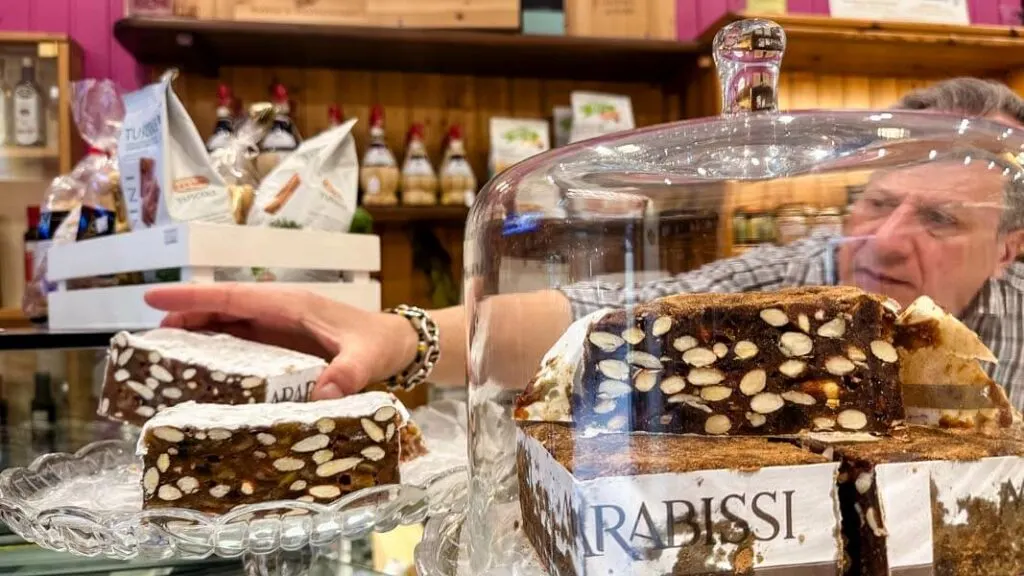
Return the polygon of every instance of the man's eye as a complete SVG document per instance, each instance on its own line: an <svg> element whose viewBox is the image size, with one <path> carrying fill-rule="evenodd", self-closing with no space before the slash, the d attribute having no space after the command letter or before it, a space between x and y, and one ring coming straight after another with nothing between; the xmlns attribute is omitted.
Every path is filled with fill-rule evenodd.
<svg viewBox="0 0 1024 576"><path fill-rule="evenodd" d="M882 198L868 198L867 201L869 207L875 210L880 210L891 209L895 207L897 203L891 200L886 199Z"/></svg>
<svg viewBox="0 0 1024 576"><path fill-rule="evenodd" d="M956 225L957 221L953 216L936 210L926 210L921 213L922 222L930 226L946 228L952 227Z"/></svg>

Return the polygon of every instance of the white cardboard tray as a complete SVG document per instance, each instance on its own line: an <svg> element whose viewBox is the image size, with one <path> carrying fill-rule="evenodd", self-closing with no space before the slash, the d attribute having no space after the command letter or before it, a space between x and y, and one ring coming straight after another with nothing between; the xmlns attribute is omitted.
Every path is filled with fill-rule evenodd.
<svg viewBox="0 0 1024 576"><path fill-rule="evenodd" d="M48 279L59 287L48 296L50 330L92 330L143 329L157 326L164 314L144 304L143 295L152 285L142 285L72 290L67 289L67 280L123 273L173 268L181 268L181 283L214 283L214 269L262 267L341 271L346 281L292 284L363 309L379 310L381 306L380 284L368 276L380 270L380 238L372 235L334 233L317 231L195 223L179 223L52 247L48 255Z"/></svg>

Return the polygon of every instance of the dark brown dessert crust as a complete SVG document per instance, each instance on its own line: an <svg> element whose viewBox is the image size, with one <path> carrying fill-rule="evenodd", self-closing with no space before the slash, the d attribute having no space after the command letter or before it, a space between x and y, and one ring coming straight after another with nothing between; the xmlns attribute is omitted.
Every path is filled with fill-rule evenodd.
<svg viewBox="0 0 1024 576"><path fill-rule="evenodd" d="M890 437L871 442L831 443L836 453L847 459L875 464L923 461L930 460L953 461L974 461L982 458L1002 456L1024 456L1024 446L1018 434L1011 431L990 435L983 435L966 431L948 430L922 426L910 426Z"/></svg>
<svg viewBox="0 0 1024 576"><path fill-rule="evenodd" d="M522 423L521 427L525 433L540 442L555 459L579 480L584 481L604 477L687 472L722 469L751 471L766 467L828 463L828 459L797 447L788 442L752 437L729 438L636 434L604 434L588 438L578 434L572 425L561 423Z"/></svg>

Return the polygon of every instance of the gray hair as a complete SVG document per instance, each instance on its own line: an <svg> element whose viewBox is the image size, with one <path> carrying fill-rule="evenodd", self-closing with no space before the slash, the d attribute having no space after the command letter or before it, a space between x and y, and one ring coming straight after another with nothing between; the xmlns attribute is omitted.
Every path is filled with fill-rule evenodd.
<svg viewBox="0 0 1024 576"><path fill-rule="evenodd" d="M905 95L894 108L912 110L929 110L962 114L973 117L989 117L999 113L1013 119L1024 128L1024 100L1005 85L1000 82L969 77L960 77L942 81L925 88L915 90ZM1024 228L1024 182L1012 178L1008 183L1004 191L1004 200L1006 209L1001 219L1000 232L1003 233Z"/></svg>

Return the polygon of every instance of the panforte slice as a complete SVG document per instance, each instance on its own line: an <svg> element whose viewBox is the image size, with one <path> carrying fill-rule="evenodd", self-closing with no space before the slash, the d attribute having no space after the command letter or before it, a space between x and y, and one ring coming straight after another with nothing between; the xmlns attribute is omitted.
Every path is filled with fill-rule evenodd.
<svg viewBox="0 0 1024 576"><path fill-rule="evenodd" d="M858 443L827 443L811 441L809 447L841 462L839 491L843 514L844 533L851 564L846 574L874 576L966 576L1008 576L1024 573L1024 549L1021 538L1024 528L1024 442L1009 433L990 436L913 425L896 436Z"/></svg>
<svg viewBox="0 0 1024 576"><path fill-rule="evenodd" d="M643 433L602 434L591 437L576 436L571 424L556 423L521 423L517 433L517 464L524 531L550 574L560 576L627 574L697 575L718 574L780 574L807 576L838 573L842 558L836 477L839 464L790 444L755 438L714 438L690 436L659 436Z"/></svg>
<svg viewBox="0 0 1024 576"><path fill-rule="evenodd" d="M228 405L184 403L159 413L144 424L137 451L144 464L143 487L145 508L186 508L219 515L239 505L281 500L329 503L350 492L377 485L399 483L400 431L409 417L401 403L386 392L367 392L336 400L302 403Z"/></svg>
<svg viewBox="0 0 1024 576"><path fill-rule="evenodd" d="M579 384L573 386L572 420L584 426L606 430L719 435L793 435L808 430L889 433L904 418L902 393L899 381L899 360L894 343L896 314L886 299L852 287L804 287L762 293L673 295L623 310L608 311L590 324L586 336Z"/></svg>
<svg viewBox="0 0 1024 576"><path fill-rule="evenodd" d="M135 334L122 331L113 337L109 348L105 378L97 414L141 426L147 419L171 406L189 401L204 403L237 404L272 402L303 402L326 365L323 359L286 349L241 339L229 335L194 332L170 328L161 328Z"/></svg>

